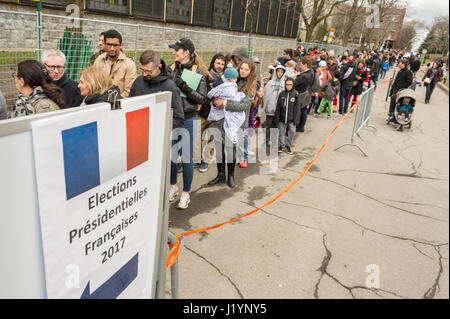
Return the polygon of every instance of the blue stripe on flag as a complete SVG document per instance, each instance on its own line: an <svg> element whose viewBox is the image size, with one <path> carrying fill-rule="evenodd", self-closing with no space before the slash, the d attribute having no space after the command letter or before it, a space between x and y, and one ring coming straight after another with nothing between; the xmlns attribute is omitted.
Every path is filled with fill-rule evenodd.
<svg viewBox="0 0 450 319"><path fill-rule="evenodd" d="M66 192L66 196L67 200L77 196L99 185L100 185L99 159L98 144L97 122L94 122L62 131L63 149Z"/></svg>

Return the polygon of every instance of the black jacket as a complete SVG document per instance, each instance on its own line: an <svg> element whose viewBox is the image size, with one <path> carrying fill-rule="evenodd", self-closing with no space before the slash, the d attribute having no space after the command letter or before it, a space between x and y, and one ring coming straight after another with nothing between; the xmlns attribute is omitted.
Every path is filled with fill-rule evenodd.
<svg viewBox="0 0 450 319"><path fill-rule="evenodd" d="M421 63L419 59L415 60L411 63L410 68L410 69L412 72L416 72L420 69Z"/></svg>
<svg viewBox="0 0 450 319"><path fill-rule="evenodd" d="M299 93L295 89L289 92L285 90L280 93L278 97L274 120L277 126L279 122L287 124L294 122L295 125L298 125L300 122L301 108L299 102L300 102Z"/></svg>
<svg viewBox="0 0 450 319"><path fill-rule="evenodd" d="M173 109L173 128L177 128L183 126L185 117L184 116L183 103L178 89L171 77L167 72L165 62L161 59L162 67L161 74L155 78L149 79L141 75L134 82L130 90L129 97L141 96L143 95L150 94L167 91L172 92L171 108Z"/></svg>
<svg viewBox="0 0 450 319"><path fill-rule="evenodd" d="M371 70L372 74L379 74L379 73L381 69L382 62L381 61L378 57L374 57L372 62L372 66Z"/></svg>
<svg viewBox="0 0 450 319"><path fill-rule="evenodd" d="M309 69L308 71L302 73L295 79L294 84L295 89L298 93L302 93L306 91L307 90L311 91L311 87L313 82L314 77L314 73L313 69Z"/></svg>
<svg viewBox="0 0 450 319"><path fill-rule="evenodd" d="M68 108L80 106L83 101L83 97L80 92L80 89L78 88L78 84L74 81L68 78L67 74L64 74L62 78L57 81L52 82L63 90L63 97L66 104Z"/></svg>
<svg viewBox="0 0 450 319"><path fill-rule="evenodd" d="M362 74L359 69L355 75L355 79L356 81L357 79L357 83L356 85L352 87L352 89L350 93L352 95L358 96L362 94L363 93L364 81L367 80L368 72L367 68ZM358 77L362 78L358 80L356 77L356 76L360 76Z"/></svg>
<svg viewBox="0 0 450 319"><path fill-rule="evenodd" d="M396 77L393 83L390 93L391 96L399 91L403 89L406 89L410 87L413 81L413 76L412 72L405 67L398 72Z"/></svg>
<svg viewBox="0 0 450 319"><path fill-rule="evenodd" d="M353 62L348 62L342 65L341 68L341 74L342 74L340 79L341 85L341 87L350 87L354 84L353 83L357 70L355 61L351 61Z"/></svg>
<svg viewBox="0 0 450 319"><path fill-rule="evenodd" d="M117 99L121 99L119 87L114 85L103 93L101 94L95 94L87 96L84 99L83 104L89 105L98 103L107 102L113 102L108 99L110 95L111 91L117 92Z"/></svg>
<svg viewBox="0 0 450 319"><path fill-rule="evenodd" d="M202 104L206 102L207 92L207 86L205 77L200 67L197 67L196 73L202 75L202 78L196 91L188 87L187 85L181 78L184 69L192 70L194 63L193 57L187 64L181 64L175 61L175 67L172 72L172 67L168 69L169 73L179 89L187 96L186 98L182 97L184 111L185 120L197 115L197 112Z"/></svg>

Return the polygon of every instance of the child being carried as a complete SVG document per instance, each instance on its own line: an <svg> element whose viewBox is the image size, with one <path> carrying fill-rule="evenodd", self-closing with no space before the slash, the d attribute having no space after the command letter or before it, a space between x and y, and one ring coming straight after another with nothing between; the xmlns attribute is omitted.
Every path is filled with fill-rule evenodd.
<svg viewBox="0 0 450 319"><path fill-rule="evenodd" d="M240 102L244 99L245 95L243 92L238 92L237 82L239 75L237 71L233 68L227 68L224 73L224 75L214 84L216 85L208 94L209 99L219 98L224 100L236 102ZM222 108L216 107L212 101L211 104L211 110L207 121L218 121L224 118L224 123L223 127L227 136L233 144L237 144L238 138L237 133L239 129L245 121L246 116L244 111L236 112L227 111L226 107Z"/></svg>

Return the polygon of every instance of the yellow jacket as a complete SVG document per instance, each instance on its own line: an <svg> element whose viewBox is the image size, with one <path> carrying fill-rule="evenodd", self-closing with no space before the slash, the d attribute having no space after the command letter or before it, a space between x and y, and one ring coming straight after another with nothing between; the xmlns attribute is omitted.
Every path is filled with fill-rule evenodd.
<svg viewBox="0 0 450 319"><path fill-rule="evenodd" d="M131 87L133 83L137 77L137 73L136 66L134 62L131 58L127 57L122 50L116 62L112 64L108 57L106 52L97 57L94 63L94 65L99 67L106 71L111 77L114 85L118 86L120 90L120 94L123 98L127 98L129 95Z"/></svg>

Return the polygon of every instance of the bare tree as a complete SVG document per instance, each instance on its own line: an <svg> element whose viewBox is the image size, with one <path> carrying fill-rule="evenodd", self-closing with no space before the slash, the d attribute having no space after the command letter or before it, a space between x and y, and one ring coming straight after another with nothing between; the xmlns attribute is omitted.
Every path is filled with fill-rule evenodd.
<svg viewBox="0 0 450 319"><path fill-rule="evenodd" d="M343 22L342 37L342 45L345 46L348 44L350 35L355 27L357 20L362 17L366 10L365 4L366 5L368 0L350 0L351 6L348 10L348 7L343 7L343 10L338 10L338 14L342 15L344 23Z"/></svg>
<svg viewBox="0 0 450 319"><path fill-rule="evenodd" d="M398 47L407 51L411 51L413 44L417 37L417 33L419 29L420 23L421 22L415 21L408 21L402 26L402 30L400 34L399 40Z"/></svg>
<svg viewBox="0 0 450 319"><path fill-rule="evenodd" d="M248 47L248 51L250 51L251 47L251 38L253 33L254 19L256 18L253 13L251 9L253 8L257 8L259 1L257 0L241 0L241 4L245 9L245 13L244 30L247 24L247 19L249 19L249 28Z"/></svg>
<svg viewBox="0 0 450 319"><path fill-rule="evenodd" d="M298 5L300 5L301 11L301 19L305 25L306 31L306 36L305 41L309 43L312 39L315 28L321 23L331 16L335 7L347 1L348 0L306 0L302 1L298 1Z"/></svg>

